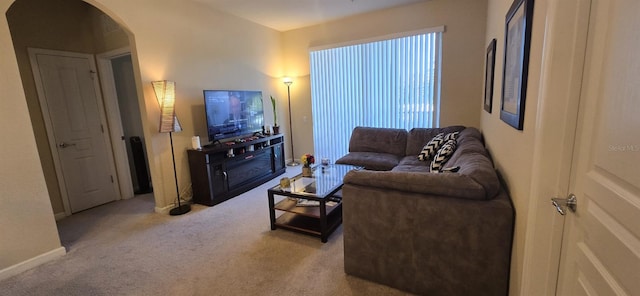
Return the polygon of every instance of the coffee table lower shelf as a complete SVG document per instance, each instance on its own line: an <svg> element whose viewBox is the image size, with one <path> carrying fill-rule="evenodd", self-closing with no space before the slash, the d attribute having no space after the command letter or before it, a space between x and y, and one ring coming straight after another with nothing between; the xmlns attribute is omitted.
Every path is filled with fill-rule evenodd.
<svg viewBox="0 0 640 296"><path fill-rule="evenodd" d="M289 212L285 212L277 218L274 224L275 228L281 228L315 236L320 237L322 242L326 242L329 235L342 223L341 206L339 208L334 210L331 214L327 215L327 224L326 233L323 234L321 228L321 222L320 218L312 217Z"/></svg>
<svg viewBox="0 0 640 296"><path fill-rule="evenodd" d="M277 185L267 190L269 209L270 226L273 231L279 228L319 237L322 242L327 242L328 236L336 230L342 222L342 194L341 189L343 185L342 181L347 173L353 170L363 169L357 166L338 164L324 166L317 166L312 168L313 172L312 176L306 177L300 174L295 176L288 181L280 180L285 185ZM286 198L276 201L276 195ZM301 199L318 202L317 203L302 201Z"/></svg>

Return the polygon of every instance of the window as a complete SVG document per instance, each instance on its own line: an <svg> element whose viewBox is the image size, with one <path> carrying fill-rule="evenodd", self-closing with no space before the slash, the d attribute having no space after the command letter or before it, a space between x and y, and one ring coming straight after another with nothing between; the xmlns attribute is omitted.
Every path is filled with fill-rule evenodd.
<svg viewBox="0 0 640 296"><path fill-rule="evenodd" d="M315 49L310 50L311 89L315 154L319 157L326 157L334 161L348 152L349 138L354 127L359 126L403 128L408 130L414 127L437 127L439 120L439 87L441 36L444 28L440 27L427 32L402 34L403 36L336 47Z"/></svg>

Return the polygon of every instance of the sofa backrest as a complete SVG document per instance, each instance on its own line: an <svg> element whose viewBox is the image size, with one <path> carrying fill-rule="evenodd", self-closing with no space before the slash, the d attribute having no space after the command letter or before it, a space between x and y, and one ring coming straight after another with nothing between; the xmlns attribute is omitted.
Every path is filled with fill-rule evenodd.
<svg viewBox="0 0 640 296"><path fill-rule="evenodd" d="M492 198L499 192L501 185L496 173L491 159L485 147L480 131L474 128L467 128L459 133L457 140L457 147L450 159L446 162L445 167L455 167L459 166L460 168L456 174L465 175L472 179L478 184L484 188L486 200Z"/></svg>
<svg viewBox="0 0 640 296"><path fill-rule="evenodd" d="M461 131L466 128L463 126L448 126L450 127L438 128L414 128L409 131L407 139L407 143L405 151L405 155L418 155L421 151L424 146L435 136L440 133L445 133L445 134L457 131Z"/></svg>
<svg viewBox="0 0 640 296"><path fill-rule="evenodd" d="M352 133L349 144L349 152L370 152L387 153L402 156L404 155L407 141L407 131L403 129L380 128L370 127L355 127Z"/></svg>
<svg viewBox="0 0 640 296"><path fill-rule="evenodd" d="M480 200L491 199L499 192L501 185L488 152L484 146L482 134L475 128L466 128L462 126L452 126L443 128L415 128L408 132L402 129L356 127L353 131L350 141L349 152L372 152L390 154L400 157L404 161L409 157L422 165L429 166L430 162L422 162L417 160L417 156L427 142L434 136L440 133L460 132L457 141L457 148L451 157L445 164L445 168L459 167L458 172L432 173L413 171L397 170L376 174L368 170L362 171L362 175L365 180L363 184L374 184L378 187L395 189L403 191L418 192ZM359 159L363 157L351 153L343 158L351 157ZM369 163L371 158L363 158L362 162ZM343 163L354 164L353 158ZM365 167L371 164L357 163ZM380 170L387 171L388 167ZM339 159L336 163L341 163ZM361 181L352 181L356 183Z"/></svg>

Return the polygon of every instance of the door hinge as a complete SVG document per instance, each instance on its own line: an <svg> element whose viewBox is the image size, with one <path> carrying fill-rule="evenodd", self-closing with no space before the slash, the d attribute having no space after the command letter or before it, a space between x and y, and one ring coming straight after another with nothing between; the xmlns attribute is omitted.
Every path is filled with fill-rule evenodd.
<svg viewBox="0 0 640 296"><path fill-rule="evenodd" d="M101 132L104 133L104 127L101 123L100 128L101 126Z"/></svg>
<svg viewBox="0 0 640 296"><path fill-rule="evenodd" d="M96 72L92 70L88 71L90 72L90 77L93 81L95 78Z"/></svg>
<svg viewBox="0 0 640 296"><path fill-rule="evenodd" d="M114 183L114 180L113 175L110 175L111 183Z"/></svg>

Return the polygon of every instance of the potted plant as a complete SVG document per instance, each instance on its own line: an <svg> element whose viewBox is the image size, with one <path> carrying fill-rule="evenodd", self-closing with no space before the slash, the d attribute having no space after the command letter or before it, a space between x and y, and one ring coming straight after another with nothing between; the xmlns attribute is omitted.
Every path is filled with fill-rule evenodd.
<svg viewBox="0 0 640 296"><path fill-rule="evenodd" d="M315 164L315 159L313 155L311 154L305 154L301 157L301 161L303 165L302 170L302 176L309 177L313 176L312 175L311 164Z"/></svg>
<svg viewBox="0 0 640 296"><path fill-rule="evenodd" d="M276 99L272 96L270 96L271 102L272 103L274 120L273 131L274 134L279 134L279 126L277 122L277 118L276 103Z"/></svg>

